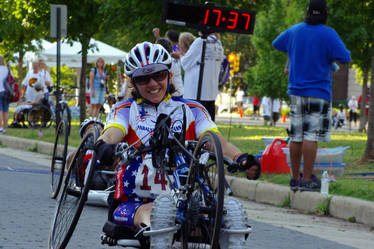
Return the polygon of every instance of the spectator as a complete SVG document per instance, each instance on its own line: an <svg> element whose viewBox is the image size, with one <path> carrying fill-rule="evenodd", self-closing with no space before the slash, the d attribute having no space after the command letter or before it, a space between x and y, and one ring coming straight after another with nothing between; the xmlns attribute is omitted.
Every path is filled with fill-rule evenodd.
<svg viewBox="0 0 374 249"><path fill-rule="evenodd" d="M335 129L335 130L340 127L343 127L345 123L346 119L346 113L342 104L339 104L339 110L336 114L333 120L333 125Z"/></svg>
<svg viewBox="0 0 374 249"><path fill-rule="evenodd" d="M193 42L196 38L192 33L188 32L182 32L179 37L179 45L181 53L182 56L186 54L189 48Z"/></svg>
<svg viewBox="0 0 374 249"><path fill-rule="evenodd" d="M8 78L8 73L10 73L13 75L9 68L6 67L5 61L4 57L0 55L0 134L1 134L5 133L8 123L9 100L8 91L11 89L8 89L9 85L7 84Z"/></svg>
<svg viewBox="0 0 374 249"><path fill-rule="evenodd" d="M23 81L22 86L23 92L22 90L21 99L24 101L28 102L32 102L34 98L36 92L34 88L34 84L37 82L41 82L41 76L39 72L39 62L35 61L33 62L32 63L32 70L29 71Z"/></svg>
<svg viewBox="0 0 374 249"><path fill-rule="evenodd" d="M239 113L240 113L240 116L242 119L243 115L243 105L244 97L245 93L244 92L240 87L241 86L239 86L235 94L236 98L236 101Z"/></svg>
<svg viewBox="0 0 374 249"><path fill-rule="evenodd" d="M273 42L273 46L277 49L288 54L289 60L289 83L287 92L290 97L290 117L291 121L290 138L290 153L292 169L292 177L290 181L291 190L319 191L321 183L319 179L313 175L314 164L317 150L317 141L330 141L331 121L331 64L336 60L342 63L348 63L351 59L350 52L346 49L344 44L336 32L325 25L328 16L326 0L310 0L306 16L305 21L291 27L278 36ZM302 156L304 160L304 166L302 178L300 175L300 164Z"/></svg>
<svg viewBox="0 0 374 249"><path fill-rule="evenodd" d="M277 98L272 101L272 126L276 126L276 123L279 119L280 114L279 116L280 111L281 103L280 99Z"/></svg>
<svg viewBox="0 0 374 249"><path fill-rule="evenodd" d="M33 88L35 92L31 101L27 101L21 104L16 107L14 115L12 124L8 127L13 128L27 128L20 124L25 121L25 114L29 112L33 106L37 105L38 104L46 104L44 90L43 85L41 81L40 81L33 83ZM28 120L33 120L30 114Z"/></svg>
<svg viewBox="0 0 374 249"><path fill-rule="evenodd" d="M178 59L172 58L172 62L170 71L172 74L171 83L174 85L176 92L175 91L172 96L183 97L184 88L183 83L181 69L180 60ZM168 39L164 38L160 38L160 39L156 41L156 43L162 45L171 55L172 51L172 44Z"/></svg>
<svg viewBox="0 0 374 249"><path fill-rule="evenodd" d="M104 102L105 98L106 89L107 85L107 81L109 80L109 75L107 75L106 71L104 68L105 64L104 59L100 57L100 58L97 59L96 63L95 68L91 68L90 76L89 80L90 92L90 103L91 101L90 116L93 117L97 117L102 106Z"/></svg>
<svg viewBox="0 0 374 249"><path fill-rule="evenodd" d="M125 100L129 98L131 94L131 87L129 83L128 82L128 77L123 75L121 75L121 81L122 83L120 92L118 97L118 101L120 101Z"/></svg>
<svg viewBox="0 0 374 249"><path fill-rule="evenodd" d="M52 81L50 74L47 70L47 67L44 60L43 59L39 59L39 70L40 74L41 82L44 86L44 92L45 96L44 96L47 101L48 101L49 97L49 92L53 90L51 89Z"/></svg>
<svg viewBox="0 0 374 249"><path fill-rule="evenodd" d="M370 102L370 86L367 86L366 96L365 111L364 113L361 109L361 116L362 114L364 118L363 121L363 125L360 124L360 128L361 130L361 126L365 132L366 130L366 125L368 121L369 108ZM361 106L362 98L362 93L359 97L358 101L358 105L359 107Z"/></svg>
<svg viewBox="0 0 374 249"><path fill-rule="evenodd" d="M355 96L352 96L348 103L349 113L349 130L351 130L351 122L353 121L355 126L356 126L357 118L358 101L357 101Z"/></svg>
<svg viewBox="0 0 374 249"><path fill-rule="evenodd" d="M262 109L262 114L264 121L264 126L267 126L269 121L271 121L271 99L268 97L264 96L262 99L261 103Z"/></svg>
<svg viewBox="0 0 374 249"><path fill-rule="evenodd" d="M259 113L260 101L258 97L257 96L253 96L252 100L253 108L253 112L252 119L258 119Z"/></svg>
<svg viewBox="0 0 374 249"><path fill-rule="evenodd" d="M213 121L215 120L215 100L219 91L218 92L219 75L222 62L224 58L222 44L214 34L207 34L205 55L204 68L201 89L201 95L199 100L198 97L198 93L199 77L203 42L203 38L200 37L194 40L187 52L181 59L182 66L185 72L184 77L185 90L184 93L184 98L189 99L196 100L202 104L208 111L211 116Z"/></svg>

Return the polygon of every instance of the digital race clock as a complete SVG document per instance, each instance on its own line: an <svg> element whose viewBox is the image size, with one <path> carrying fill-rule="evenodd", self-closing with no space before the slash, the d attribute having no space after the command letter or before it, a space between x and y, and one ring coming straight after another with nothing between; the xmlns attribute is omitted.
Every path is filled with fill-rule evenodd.
<svg viewBox="0 0 374 249"><path fill-rule="evenodd" d="M255 12L251 11L226 8L222 7L218 7L209 4L199 5L172 0L167 0L164 2L163 17L163 21L169 24L179 25L210 32L231 32L251 34L253 33L255 20Z"/></svg>

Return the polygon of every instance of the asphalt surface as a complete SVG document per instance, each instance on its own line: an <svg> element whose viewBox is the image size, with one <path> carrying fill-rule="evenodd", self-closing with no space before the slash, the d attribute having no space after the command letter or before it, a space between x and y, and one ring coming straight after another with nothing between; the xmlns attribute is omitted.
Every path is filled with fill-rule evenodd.
<svg viewBox="0 0 374 249"><path fill-rule="evenodd" d="M0 198L1 202L0 209L0 248L20 249L43 248L47 247L49 230L56 206L56 201L49 198L50 188L48 169L48 156L32 153L0 148ZM250 236L247 242L248 248L309 249L338 249L361 248L374 248L374 234L367 226L345 222L334 219L301 214L294 210L277 208L244 200L241 200L247 211L254 232ZM109 248L100 245L100 239L101 229L106 219L107 209L101 207L85 206L77 227L69 244L68 248ZM348 242L343 239L350 238Z"/></svg>

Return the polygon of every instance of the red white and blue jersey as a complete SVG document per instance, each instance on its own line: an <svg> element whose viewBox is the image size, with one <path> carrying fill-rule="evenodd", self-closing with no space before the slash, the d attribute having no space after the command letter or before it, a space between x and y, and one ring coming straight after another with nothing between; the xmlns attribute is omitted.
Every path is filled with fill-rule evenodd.
<svg viewBox="0 0 374 249"><path fill-rule="evenodd" d="M196 140L206 131L211 130L218 132L217 126L212 120L206 109L198 102L177 97L173 97L167 96L158 106L146 103L144 101L131 99L117 103L112 109L107 119L106 125L103 132L110 127L116 127L122 130L124 137L124 141L131 145L139 141L134 148L136 148L142 144L149 145L147 140L152 136L158 116L161 114L169 115L174 109L175 111L171 116L171 127L173 131L179 131L182 129L183 113L182 105L185 105L186 115L186 140ZM136 158L127 165L120 166L116 174L116 187L115 198L123 201L127 201L129 197L137 197L154 199L163 191L169 191L169 184L166 175L152 166L151 153L147 153Z"/></svg>

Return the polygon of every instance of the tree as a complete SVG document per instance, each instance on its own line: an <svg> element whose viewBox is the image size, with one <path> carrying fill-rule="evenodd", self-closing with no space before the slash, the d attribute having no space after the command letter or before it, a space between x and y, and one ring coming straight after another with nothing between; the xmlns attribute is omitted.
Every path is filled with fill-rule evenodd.
<svg viewBox="0 0 374 249"><path fill-rule="evenodd" d="M83 122L86 116L86 104L85 100L86 94L86 82L87 60L87 54L89 49L96 49L89 46L91 38L101 30L104 29L103 23L106 18L105 13L109 13L116 10L109 3L112 1L102 0L83 0L79 1L63 0L65 1L57 0L51 0L50 4L63 4L67 5L68 22L67 23L67 38L71 41L78 41L82 44L81 56L82 54L81 60L82 64L79 83L79 95L80 117L80 121Z"/></svg>
<svg viewBox="0 0 374 249"><path fill-rule="evenodd" d="M18 52L18 82L21 82L23 75L22 67L23 63L23 57L26 51L35 51L41 48L30 43L33 40L40 40L41 38L46 36L48 29L45 28L45 21L48 15L49 7L46 0L4 0L0 2L0 18L1 22L0 29L1 38L0 45L0 51L6 58L8 61L14 59L14 54Z"/></svg>
<svg viewBox="0 0 374 249"><path fill-rule="evenodd" d="M347 47L351 52L353 62L363 73L362 97L367 95L367 88L371 64L370 49L374 33L367 24L369 24L370 12L367 12L365 1L347 1L339 0L337 1L332 1L329 5L329 12L328 25L332 26L341 36L345 42ZM360 107L361 111L359 132L365 129L366 120L365 109L366 101L362 101ZM352 12L352 8L360 12ZM344 21L344 25L340 24Z"/></svg>
<svg viewBox="0 0 374 249"><path fill-rule="evenodd" d="M365 151L361 159L362 162L368 161L374 159L374 98L371 96L374 96L374 47L374 0L365 0L361 1L347 0L340 0L334 1L330 0L329 2L332 7L331 22L336 24L336 28L346 40L347 46L351 51L354 63L358 65L364 73L364 80L362 96L363 96L363 100L361 104L361 113L365 112L365 98L367 89L366 84L369 78L371 78L370 98L368 124L368 137ZM371 77L368 76L371 70Z"/></svg>
<svg viewBox="0 0 374 249"><path fill-rule="evenodd" d="M257 14L255 32L252 38L252 42L256 50L258 56L256 65L252 67L245 73L244 78L248 85L250 94L258 96L267 96L273 98L286 98L287 80L286 76L283 73L284 66L287 58L285 54L275 50L272 46L272 42L280 33L284 31L286 27L285 22L286 10L284 1L273 1L270 5L270 7L262 11Z"/></svg>

